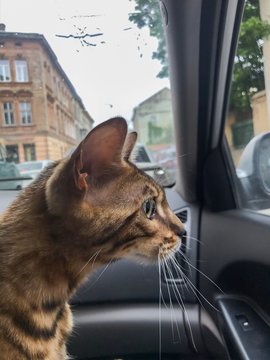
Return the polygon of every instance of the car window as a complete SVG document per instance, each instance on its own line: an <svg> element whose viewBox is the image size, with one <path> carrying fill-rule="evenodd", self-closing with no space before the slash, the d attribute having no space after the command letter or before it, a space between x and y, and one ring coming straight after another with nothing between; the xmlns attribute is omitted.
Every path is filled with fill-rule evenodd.
<svg viewBox="0 0 270 360"><path fill-rule="evenodd" d="M147 162L145 163L151 162L151 160L148 154L145 146L143 145L137 145L134 150L134 156L133 158L136 163L140 163Z"/></svg>
<svg viewBox="0 0 270 360"><path fill-rule="evenodd" d="M137 130L139 147L134 161L139 163L148 162L158 164L163 177L163 184L174 184L177 171L168 66L166 49L158 0L150 1L144 4L139 0L118 0L113 6L106 0L38 2L34 0L5 2L4 13L4 22L0 26L0 145L2 149L2 161L19 165L20 171L41 170L42 166L30 161L57 160L71 153L93 127L112 117L120 115L126 118L130 131ZM148 175L156 177L155 171L151 170Z"/></svg>
<svg viewBox="0 0 270 360"><path fill-rule="evenodd" d="M28 162L29 163L25 162L27 163L22 163L17 165L20 171L37 170L41 170L42 168L42 162L32 162L34 163Z"/></svg>
<svg viewBox="0 0 270 360"><path fill-rule="evenodd" d="M270 215L270 80L270 25L268 21L270 13L270 3L257 0L247 0L243 17L237 51L235 58L234 69L231 90L230 103L225 130L237 176L238 190L243 207L263 212L265 214Z"/></svg>

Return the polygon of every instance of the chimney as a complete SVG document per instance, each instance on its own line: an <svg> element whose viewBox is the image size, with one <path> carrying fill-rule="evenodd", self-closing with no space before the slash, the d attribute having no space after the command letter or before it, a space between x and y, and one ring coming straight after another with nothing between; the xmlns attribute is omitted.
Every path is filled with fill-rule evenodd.
<svg viewBox="0 0 270 360"><path fill-rule="evenodd" d="M6 28L6 25L4 23L0 23L0 32L5 32Z"/></svg>

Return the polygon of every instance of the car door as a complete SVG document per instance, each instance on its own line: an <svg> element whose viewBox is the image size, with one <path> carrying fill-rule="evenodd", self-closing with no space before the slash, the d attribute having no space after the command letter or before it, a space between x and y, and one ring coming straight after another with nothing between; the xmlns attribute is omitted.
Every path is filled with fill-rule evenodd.
<svg viewBox="0 0 270 360"><path fill-rule="evenodd" d="M184 2L174 3L165 1L168 26L171 68L173 74L172 85L174 93L176 119L188 118L189 124L179 121L179 128L185 136L178 148L180 154L189 153L188 146L184 143L191 143L188 127L194 126L197 131L197 164L182 161L180 181L177 188L184 198L200 204L199 240L200 239L198 262L199 273L198 284L200 292L199 297L201 304L219 327L226 346L229 357L235 359L269 359L269 243L270 233L268 180L269 182L269 118L267 112L263 115L258 112L262 105L260 96L264 96L265 106L269 97L268 92L267 76L265 76L266 93L252 84L252 61L245 63L243 53L235 57L236 48L241 20L243 15L243 24L239 47L250 36L244 24L248 17L248 13L243 13L245 1L203 1L200 14L195 18L196 8L199 12L198 2ZM240 61L250 70L249 78L251 82L248 89L254 93L248 96L254 134L254 139L248 143L249 138L239 147L235 137L232 141L233 131L249 124L244 115L228 125L232 109L233 83L231 87L231 73L235 62L234 82L237 80L237 66ZM256 13L252 17L252 21L259 21L259 17L266 18L267 12L266 3L248 1L246 11L261 10L256 20ZM190 17L184 12L175 21L174 26L170 27L170 15L179 11L185 5ZM257 45L262 49L263 35L261 39L257 38ZM265 52L264 63L266 70L268 65L267 53ZM268 41L266 36L264 40L265 51ZM186 65L184 76L180 70ZM177 37L176 33L183 35L184 39ZM264 121L265 128L260 127ZM190 178L186 175L190 172Z"/></svg>

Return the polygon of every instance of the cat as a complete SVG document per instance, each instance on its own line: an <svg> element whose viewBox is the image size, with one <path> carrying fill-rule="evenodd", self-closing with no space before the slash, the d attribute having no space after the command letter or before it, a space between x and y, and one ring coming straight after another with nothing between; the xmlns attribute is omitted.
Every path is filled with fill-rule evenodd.
<svg viewBox="0 0 270 360"><path fill-rule="evenodd" d="M54 163L45 169L35 181L23 190L1 217L0 226L0 360L63 360L68 358L66 352L66 341L72 329L72 317L68 301L76 289L89 274L98 267L125 257L150 262L156 262L160 254L165 257L172 254L180 245L184 229L183 225L170 209L167 203L164 190L157 185L154 180L137 168L129 159L137 138L136 132L127 134L127 123L123 118L117 117L100 124L93 129L79 145L70 157Z"/></svg>

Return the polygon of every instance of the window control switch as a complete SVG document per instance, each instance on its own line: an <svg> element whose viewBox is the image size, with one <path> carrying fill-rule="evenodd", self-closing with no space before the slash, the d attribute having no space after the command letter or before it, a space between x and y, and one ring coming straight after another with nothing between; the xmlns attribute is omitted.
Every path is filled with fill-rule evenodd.
<svg viewBox="0 0 270 360"><path fill-rule="evenodd" d="M251 325L249 320L245 315L241 314L242 315L236 315L236 318L241 327L244 331L247 331L252 330L252 325Z"/></svg>

